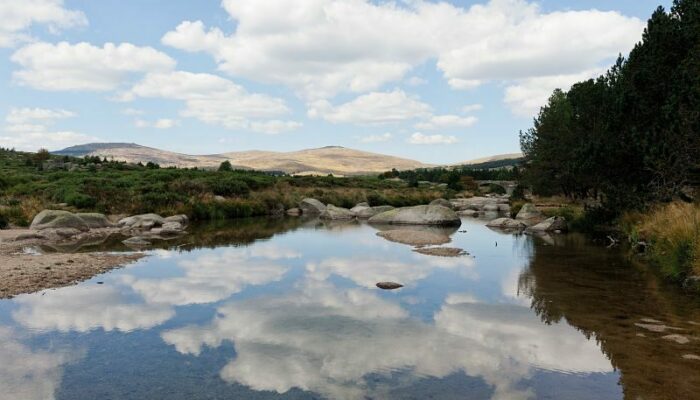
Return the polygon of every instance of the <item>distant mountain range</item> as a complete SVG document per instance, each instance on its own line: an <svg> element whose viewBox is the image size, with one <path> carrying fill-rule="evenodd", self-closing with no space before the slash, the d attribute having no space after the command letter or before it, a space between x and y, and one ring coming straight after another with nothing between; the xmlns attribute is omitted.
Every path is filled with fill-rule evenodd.
<svg viewBox="0 0 700 400"><path fill-rule="evenodd" d="M165 167L173 166L180 167L217 168L223 161L229 161L236 168L269 171L280 171L291 174L315 174L354 175L379 173L393 169L404 170L435 167L435 165L427 164L414 160L357 150L336 146L331 146L290 152L254 151L233 152L209 155L190 155L161 150L131 143L92 143L67 148L53 153L59 155L66 155L78 157L92 156L134 163L141 163L153 162ZM464 165L485 163L521 157L521 153L496 156L464 162Z"/></svg>

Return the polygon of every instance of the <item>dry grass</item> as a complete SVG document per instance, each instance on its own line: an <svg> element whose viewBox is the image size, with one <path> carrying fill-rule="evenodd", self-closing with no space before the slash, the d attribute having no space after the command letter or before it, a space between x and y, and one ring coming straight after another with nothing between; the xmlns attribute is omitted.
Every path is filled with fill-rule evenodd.
<svg viewBox="0 0 700 400"><path fill-rule="evenodd" d="M659 206L646 213L629 213L622 217L621 225L633 242L646 241L650 246L648 253L650 257L661 269L664 274L675 279L681 279L689 275L700 275L700 205L677 202Z"/></svg>

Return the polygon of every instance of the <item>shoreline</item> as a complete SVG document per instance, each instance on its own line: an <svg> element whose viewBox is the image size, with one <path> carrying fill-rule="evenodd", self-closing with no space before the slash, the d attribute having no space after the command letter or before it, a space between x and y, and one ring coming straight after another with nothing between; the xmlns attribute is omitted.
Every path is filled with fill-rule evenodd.
<svg viewBox="0 0 700 400"><path fill-rule="evenodd" d="M43 290L73 285L114 269L126 266L146 256L144 253L130 253L120 254L100 252L82 253L43 253L38 255L25 252L25 248L38 244L42 241L35 239L15 241L19 235L28 234L34 232L27 229L0 230L0 299L9 299L21 294L33 293Z"/></svg>

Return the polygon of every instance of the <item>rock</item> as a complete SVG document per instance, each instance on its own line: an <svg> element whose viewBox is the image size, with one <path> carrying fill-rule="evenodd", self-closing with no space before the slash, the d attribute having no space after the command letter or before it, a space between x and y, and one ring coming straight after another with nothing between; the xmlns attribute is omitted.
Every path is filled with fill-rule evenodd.
<svg viewBox="0 0 700 400"><path fill-rule="evenodd" d="M158 215L150 213L151 214L145 214L137 215L121 219L118 223L119 226L132 229L140 229L147 230L153 227L157 226L161 226L165 223L165 219Z"/></svg>
<svg viewBox="0 0 700 400"><path fill-rule="evenodd" d="M518 220L532 222L530 221L535 221L543 219L543 216L539 210L531 203L526 203L528 204L523 205L516 216L517 221Z"/></svg>
<svg viewBox="0 0 700 400"><path fill-rule="evenodd" d="M400 229L398 230L390 230L376 233L377 235L390 241L404 244L416 246L439 245L451 242L449 236L431 232L416 230L408 230Z"/></svg>
<svg viewBox="0 0 700 400"><path fill-rule="evenodd" d="M177 235L183 232L184 230L184 226L179 222L165 222L160 229L159 234L168 236L173 235Z"/></svg>
<svg viewBox="0 0 700 400"><path fill-rule="evenodd" d="M188 215L180 214L179 215L175 215L168 217L164 218L164 223L171 222L177 222L184 226L188 224L189 220L187 216Z"/></svg>
<svg viewBox="0 0 700 400"><path fill-rule="evenodd" d="M337 220L349 220L355 218L355 214L349 210L345 208L339 207L329 204L326 208L320 215L320 219Z"/></svg>
<svg viewBox="0 0 700 400"><path fill-rule="evenodd" d="M489 222L486 226L493 228L508 230L523 230L528 226L524 223L510 218L498 218Z"/></svg>
<svg viewBox="0 0 700 400"><path fill-rule="evenodd" d="M449 201L443 198L438 198L429 203L429 205L434 205L446 207L452 209L453 207L452 203Z"/></svg>
<svg viewBox="0 0 700 400"><path fill-rule="evenodd" d="M219 202L225 202L226 200L226 198L222 196L218 195L217 195L215 196L214 197L214 201Z"/></svg>
<svg viewBox="0 0 700 400"><path fill-rule="evenodd" d="M128 246L139 247L150 246L151 242L142 237L134 237L124 240L122 243Z"/></svg>
<svg viewBox="0 0 700 400"><path fill-rule="evenodd" d="M368 203L361 203L359 204L358 204L349 210L356 216L361 212L365 210L371 209L369 205L365 205Z"/></svg>
<svg viewBox="0 0 700 400"><path fill-rule="evenodd" d="M661 324L659 325L655 324L651 324L635 323L634 325L640 328L653 332L662 333L660 332L664 332L667 330L683 330L683 329L675 327L671 327L666 325Z"/></svg>
<svg viewBox="0 0 700 400"><path fill-rule="evenodd" d="M459 211L456 213L460 216L471 217L478 217L479 213L478 211L474 210L461 210L463 211Z"/></svg>
<svg viewBox="0 0 700 400"><path fill-rule="evenodd" d="M388 224L425 225L452 226L457 226L461 225L461 220L454 211L447 207L430 205L423 205L419 206L398 208L375 215L369 219L369 223Z"/></svg>
<svg viewBox="0 0 700 400"><path fill-rule="evenodd" d="M358 203L355 207L370 207L369 203L367 202L362 202Z"/></svg>
<svg viewBox="0 0 700 400"><path fill-rule="evenodd" d="M78 235L82 232L80 230L73 228L61 228L51 231L56 235L62 238L70 238Z"/></svg>
<svg viewBox="0 0 700 400"><path fill-rule="evenodd" d="M482 209L482 211L487 212L498 212L500 211L499 206L498 204L485 204Z"/></svg>
<svg viewBox="0 0 700 400"><path fill-rule="evenodd" d="M690 339L682 335L676 334L670 334L672 335L667 335L662 337L662 339L669 340L675 342L679 344L686 344L690 342Z"/></svg>
<svg viewBox="0 0 700 400"><path fill-rule="evenodd" d="M16 236L14 240L16 241L35 240L44 240L48 238L43 234L35 232L30 232L28 233L23 233Z"/></svg>
<svg viewBox="0 0 700 400"><path fill-rule="evenodd" d="M457 257L462 256L468 253L462 249L458 248L442 247L432 247L428 248L420 248L412 250L421 254L433 256L448 257Z"/></svg>
<svg viewBox="0 0 700 400"><path fill-rule="evenodd" d="M700 356L693 354L685 354L681 356L683 357L681 358L688 360L700 360Z"/></svg>
<svg viewBox="0 0 700 400"><path fill-rule="evenodd" d="M380 282L375 285L379 288L386 290L394 290L403 287L401 284L393 282Z"/></svg>
<svg viewBox="0 0 700 400"><path fill-rule="evenodd" d="M302 213L301 209L297 208L291 208L286 211L286 214L290 216L294 216L296 217L301 215Z"/></svg>
<svg viewBox="0 0 700 400"><path fill-rule="evenodd" d="M564 232L568 230L568 227L565 218L555 216L548 219L542 222L528 228L529 231L544 232L555 232L557 231Z"/></svg>
<svg viewBox="0 0 700 400"><path fill-rule="evenodd" d="M312 198L305 198L299 203L299 207L304 215L320 215L327 208L324 204L317 200Z"/></svg>
<svg viewBox="0 0 700 400"><path fill-rule="evenodd" d="M44 210L37 215L33 220L30 229L37 230L51 229L68 228L74 228L83 231L88 231L90 228L86 222L75 214L66 211L54 210Z"/></svg>
<svg viewBox="0 0 700 400"><path fill-rule="evenodd" d="M384 205L386 206L378 206L366 208L361 210L356 213L357 218L362 219L368 219L376 215L388 211L395 209L393 206Z"/></svg>
<svg viewBox="0 0 700 400"><path fill-rule="evenodd" d="M107 218L104 214L96 213L77 213L75 215L82 219L87 224L90 229L107 228L115 226Z"/></svg>
<svg viewBox="0 0 700 400"><path fill-rule="evenodd" d="M497 205L500 200L496 198L484 197L470 197L472 198L460 199L452 199L450 202L455 210L469 210L482 211L486 205Z"/></svg>

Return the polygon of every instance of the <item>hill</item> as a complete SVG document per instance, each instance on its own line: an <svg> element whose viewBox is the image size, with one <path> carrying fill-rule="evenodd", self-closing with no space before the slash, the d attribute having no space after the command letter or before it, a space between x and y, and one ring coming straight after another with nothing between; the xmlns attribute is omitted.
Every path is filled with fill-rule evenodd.
<svg viewBox="0 0 700 400"><path fill-rule="evenodd" d="M210 155L190 155L166 151L135 144L119 143L93 143L84 145L70 147L53 153L58 155L83 156L92 156L136 163L154 162L164 167L174 166L181 167L216 168L224 161L229 161L236 168L266 171L281 171L292 174L317 174L354 175L378 173L395 168L401 170L420 168L432 166L414 160L334 146L288 152L256 151L233 152Z"/></svg>

